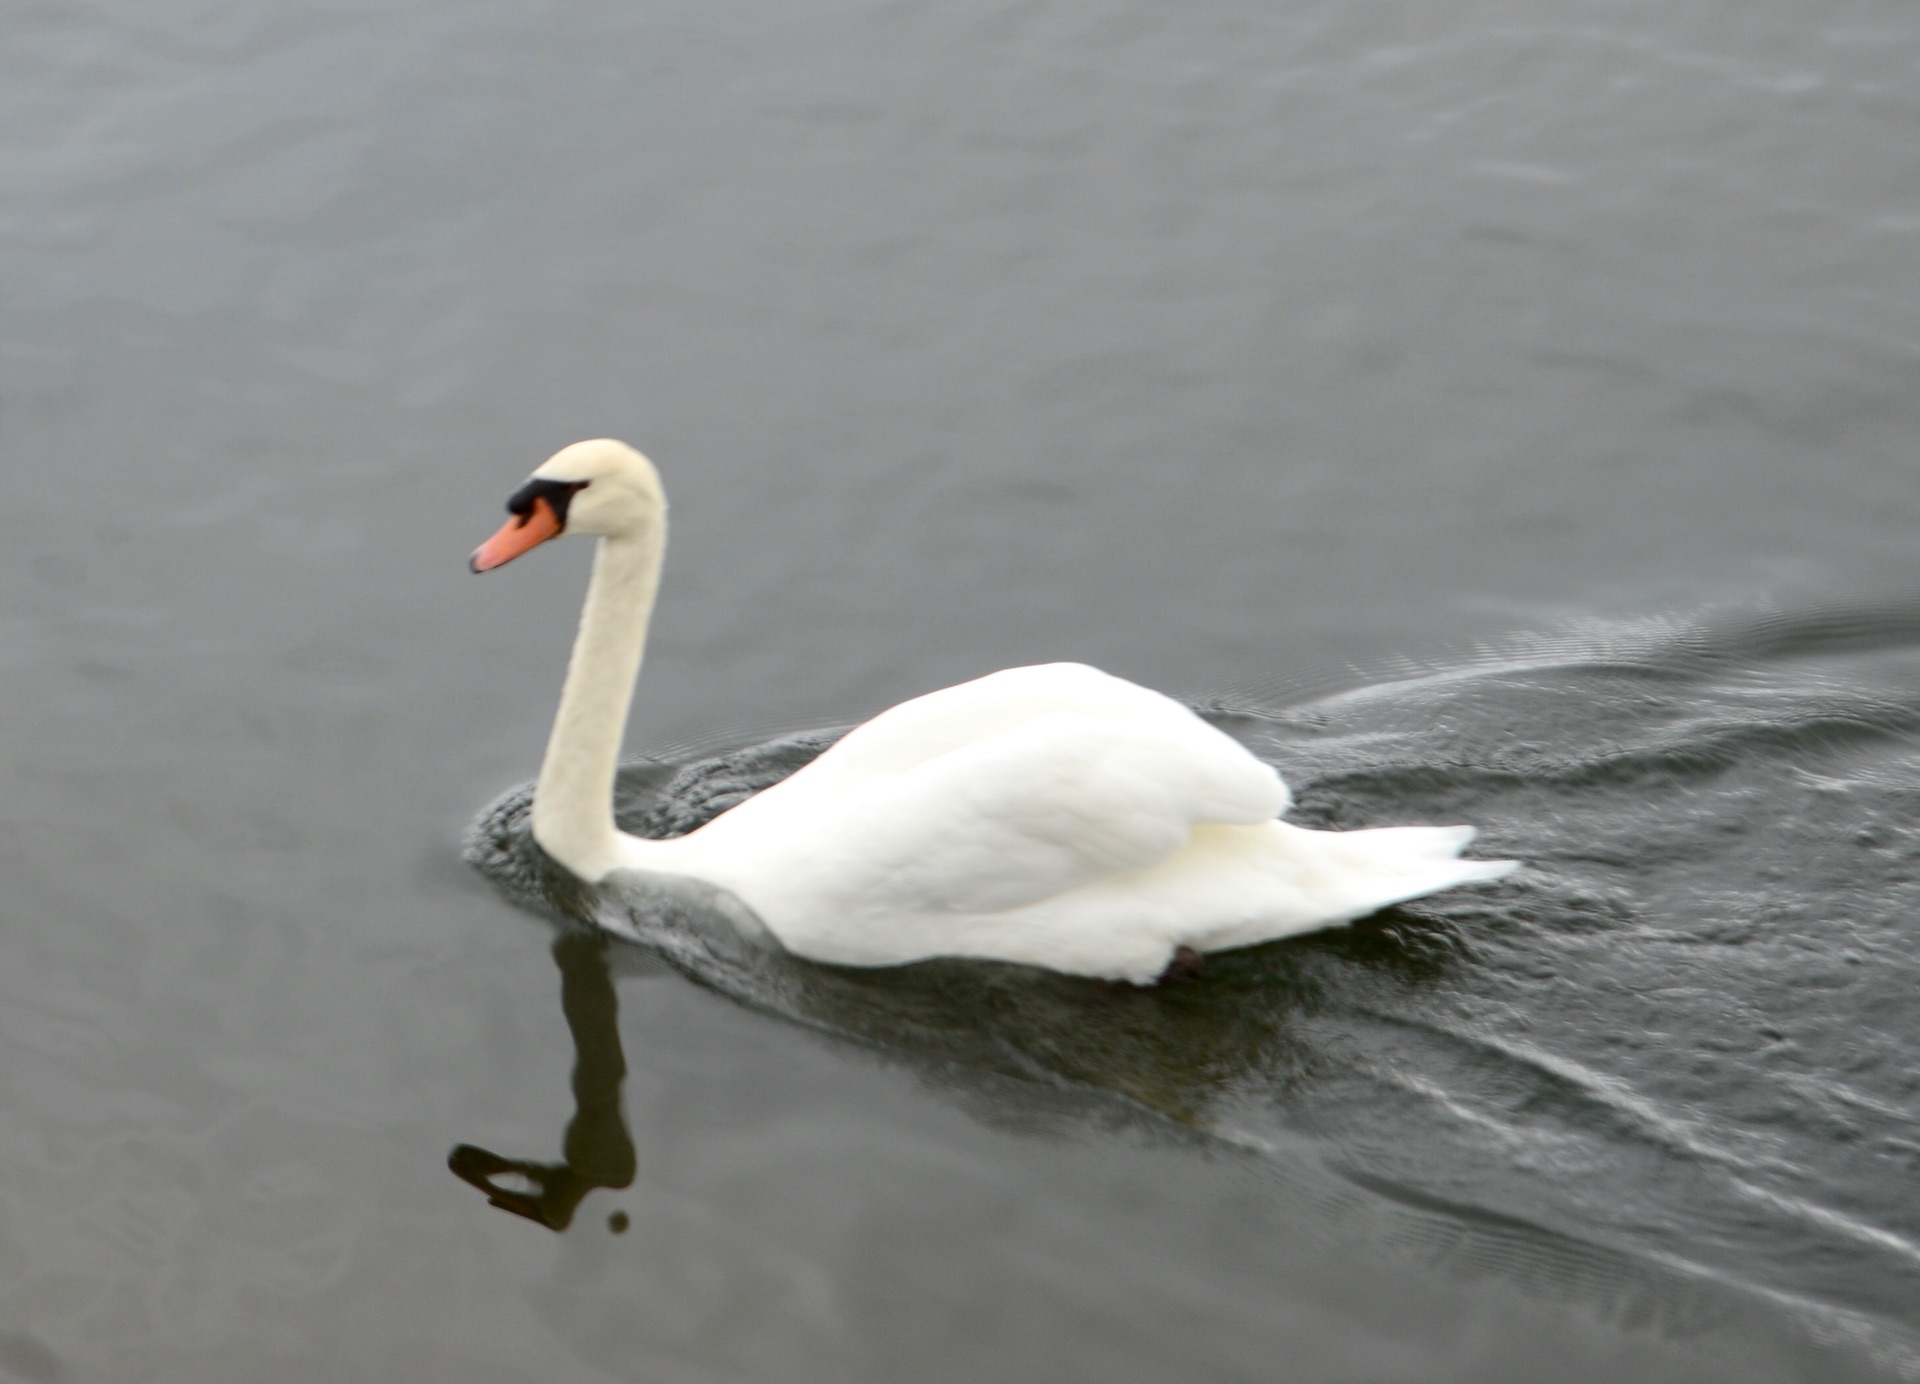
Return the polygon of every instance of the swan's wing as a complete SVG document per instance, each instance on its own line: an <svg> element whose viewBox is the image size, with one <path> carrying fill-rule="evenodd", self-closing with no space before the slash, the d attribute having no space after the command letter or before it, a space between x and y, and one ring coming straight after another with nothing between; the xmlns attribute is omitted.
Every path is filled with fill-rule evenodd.
<svg viewBox="0 0 1920 1384"><path fill-rule="evenodd" d="M863 777L903 773L959 749L986 740L1040 718L1067 713L1116 718L1143 726L1158 725L1175 729L1200 724L1193 712L1171 698L1080 663L1056 663L1007 669L903 702L854 729L822 759L825 766L813 777Z"/></svg>
<svg viewBox="0 0 1920 1384"><path fill-rule="evenodd" d="M1056 711L925 761L908 772L871 780L816 822L811 852L788 861L828 897L845 881L844 908L864 913L941 914L993 913L1027 905L1094 881L1150 868L1186 844L1198 823L1259 823L1285 810L1287 793L1276 772L1197 717L1130 717Z"/></svg>

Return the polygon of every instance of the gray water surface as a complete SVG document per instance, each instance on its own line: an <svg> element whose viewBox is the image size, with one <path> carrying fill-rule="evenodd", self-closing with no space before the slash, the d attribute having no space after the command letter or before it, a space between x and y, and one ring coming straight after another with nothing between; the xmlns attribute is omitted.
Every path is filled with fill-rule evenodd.
<svg viewBox="0 0 1920 1384"><path fill-rule="evenodd" d="M0 25L0 621L7 726L0 954L0 1377L44 1380L1837 1379L1915 1374L1919 1045L1913 1015L1914 441L1920 429L1920 18L1895 3L1407 7L1075 4L581 5L22 3ZM1099 1002L1039 977L799 976L591 946L499 896L459 858L473 815L534 772L585 574L580 544L474 581L463 561L527 470L566 441L628 437L658 461L675 504L668 582L628 741L636 754L848 723L913 693L1016 662L1071 657L1222 708L1327 824L1473 819L1530 868L1492 896L1452 895L1345 934L1246 953L1183 994ZM582 1178L564 1233L495 1208L446 1168L456 1146Z"/></svg>

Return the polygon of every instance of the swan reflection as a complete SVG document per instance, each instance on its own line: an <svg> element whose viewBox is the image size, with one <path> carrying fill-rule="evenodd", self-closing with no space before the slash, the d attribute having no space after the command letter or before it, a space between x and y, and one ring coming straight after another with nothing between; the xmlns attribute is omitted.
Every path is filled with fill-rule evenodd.
<svg viewBox="0 0 1920 1384"><path fill-rule="evenodd" d="M631 1185L636 1171L635 1149L621 1109L621 1087L627 1072L618 1029L617 998L607 957L608 937L568 927L558 935L551 950L561 976L561 1005L577 1054L571 1082L577 1109L563 1136L561 1163L540 1163L504 1156L470 1144L458 1144L448 1156L449 1169L488 1196L489 1204L561 1232L568 1227L585 1197L596 1188L619 1190ZM614 1229L622 1229L623 1214L617 1212Z"/></svg>

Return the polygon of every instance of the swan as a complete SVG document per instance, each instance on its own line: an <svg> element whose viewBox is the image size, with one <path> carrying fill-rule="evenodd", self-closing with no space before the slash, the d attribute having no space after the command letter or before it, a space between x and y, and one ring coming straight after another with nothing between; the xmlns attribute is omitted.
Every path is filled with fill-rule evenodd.
<svg viewBox="0 0 1920 1384"><path fill-rule="evenodd" d="M654 465L625 443L603 438L571 444L543 463L508 501L509 520L471 555L470 570L485 573L562 534L598 537L588 590L532 805L532 834L549 857L588 884L616 886L630 874L718 889L743 929L761 929L789 952L821 962L875 968L937 957L992 958L1143 986L1193 968L1201 955L1349 922L1393 903L1510 873L1518 862L1459 859L1473 827L1395 827L1345 832L1310 831L1278 820L1291 799L1278 772L1175 700L1087 666L1065 662L1002 671L903 702L853 730L808 765L681 838L650 841L617 830L611 809L618 754L657 592L666 543L667 502Z"/></svg>

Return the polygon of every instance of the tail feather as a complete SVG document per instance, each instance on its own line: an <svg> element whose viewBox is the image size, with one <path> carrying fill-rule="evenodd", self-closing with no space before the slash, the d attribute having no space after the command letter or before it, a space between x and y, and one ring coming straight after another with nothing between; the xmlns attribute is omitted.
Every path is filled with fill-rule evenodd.
<svg viewBox="0 0 1920 1384"><path fill-rule="evenodd" d="M1476 836L1474 827L1462 826L1381 828L1326 836L1329 857L1350 872L1335 887L1351 917L1463 884L1500 880L1518 867L1517 860L1470 860L1457 858Z"/></svg>
<svg viewBox="0 0 1920 1384"><path fill-rule="evenodd" d="M1344 832L1316 831L1277 821L1265 825L1259 850L1249 861L1265 881L1231 906L1232 917L1176 936L1169 940L1204 951L1221 950L1346 924L1386 907L1463 885L1495 881L1518 869L1519 861L1458 858L1476 836L1472 827L1393 827ZM1248 838L1222 836L1220 846ZM1219 828L1220 832L1244 832L1246 828Z"/></svg>
<svg viewBox="0 0 1920 1384"><path fill-rule="evenodd" d="M1370 829L1339 833L1329 838L1329 853L1359 861L1377 861L1384 864L1392 860L1429 861L1454 859L1475 840L1477 829L1471 826L1450 826L1444 827L1408 826Z"/></svg>

